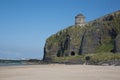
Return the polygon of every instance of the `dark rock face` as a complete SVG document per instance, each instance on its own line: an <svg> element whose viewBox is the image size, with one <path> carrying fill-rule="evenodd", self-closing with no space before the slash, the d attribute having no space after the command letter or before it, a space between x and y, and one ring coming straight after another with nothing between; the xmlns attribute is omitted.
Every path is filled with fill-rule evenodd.
<svg viewBox="0 0 120 80"><path fill-rule="evenodd" d="M44 60L53 62L57 60L56 59L57 57L72 56L80 55L85 54L91 53L104 52L120 52L120 11L113 13L100 18L95 20L88 23L83 27L77 26L71 26L65 29L60 31L54 35L53 35L46 40L46 43L44 49Z"/></svg>
<svg viewBox="0 0 120 80"><path fill-rule="evenodd" d="M45 50L45 55L44 60L50 60L48 61L53 60L54 60L56 56L57 57L70 56L74 56L79 54L79 50L82 38L81 40L82 35L83 36L85 29L82 29L76 26L77 27L69 27L69 29L66 29L59 32L55 35L54 35L47 39L45 46L44 52Z"/></svg>
<svg viewBox="0 0 120 80"><path fill-rule="evenodd" d="M116 52L119 52L120 54L120 34L118 34L116 38Z"/></svg>

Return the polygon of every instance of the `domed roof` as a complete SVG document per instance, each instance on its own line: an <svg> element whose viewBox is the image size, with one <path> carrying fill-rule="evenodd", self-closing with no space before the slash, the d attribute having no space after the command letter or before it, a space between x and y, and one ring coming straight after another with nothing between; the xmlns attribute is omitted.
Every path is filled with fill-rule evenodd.
<svg viewBox="0 0 120 80"><path fill-rule="evenodd" d="M85 16L81 13L76 16Z"/></svg>
<svg viewBox="0 0 120 80"><path fill-rule="evenodd" d="M81 13L76 16L77 17L86 17Z"/></svg>

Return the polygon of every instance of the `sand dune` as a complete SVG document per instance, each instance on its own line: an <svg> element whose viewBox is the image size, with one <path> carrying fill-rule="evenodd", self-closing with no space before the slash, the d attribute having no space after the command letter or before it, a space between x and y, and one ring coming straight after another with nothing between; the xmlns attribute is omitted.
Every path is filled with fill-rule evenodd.
<svg viewBox="0 0 120 80"><path fill-rule="evenodd" d="M78 65L68 65L52 64L50 65L38 65L22 66L14 66L4 67L0 67L0 80L120 80L120 67L118 66L94 66Z"/></svg>

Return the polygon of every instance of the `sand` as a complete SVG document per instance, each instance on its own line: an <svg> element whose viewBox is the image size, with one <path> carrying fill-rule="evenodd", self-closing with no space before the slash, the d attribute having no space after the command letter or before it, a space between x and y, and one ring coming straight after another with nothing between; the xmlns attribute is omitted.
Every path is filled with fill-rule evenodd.
<svg viewBox="0 0 120 80"><path fill-rule="evenodd" d="M0 67L0 80L120 80L120 66L96 66L80 65L70 65L56 64L52 64L50 65L37 65L21 66L12 66L4 67Z"/></svg>

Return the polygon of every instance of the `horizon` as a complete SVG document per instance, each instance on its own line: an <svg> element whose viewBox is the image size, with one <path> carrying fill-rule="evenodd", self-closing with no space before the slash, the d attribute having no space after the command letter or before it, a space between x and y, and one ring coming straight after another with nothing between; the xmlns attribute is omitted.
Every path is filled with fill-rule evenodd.
<svg viewBox="0 0 120 80"><path fill-rule="evenodd" d="M65 0L67 1L62 0L58 1L59 0L49 0L51 1L45 0L19 0L21 1L15 0L0 0L0 12L1 10L0 17L0 59L42 59L43 57L44 51L44 47L46 39L50 36L56 33L61 30L66 28L69 26L74 25L75 21L75 16L80 13L82 13L86 18L86 22L91 21L95 19L110 13L120 10L120 5L119 7L120 1L120 0L116 1L111 0L107 1L103 0L99 1L95 0L88 1L86 0L82 1L74 0Z"/></svg>

